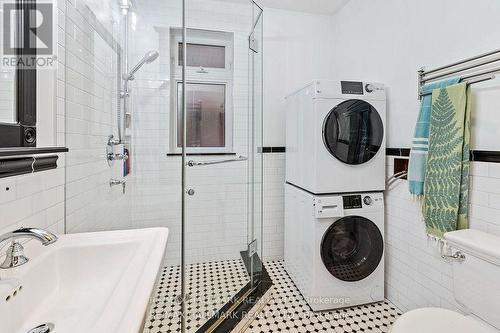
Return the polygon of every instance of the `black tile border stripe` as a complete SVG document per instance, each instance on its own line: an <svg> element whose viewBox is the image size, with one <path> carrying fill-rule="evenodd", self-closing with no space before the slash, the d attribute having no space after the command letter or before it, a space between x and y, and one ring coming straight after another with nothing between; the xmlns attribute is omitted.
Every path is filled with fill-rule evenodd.
<svg viewBox="0 0 500 333"><path fill-rule="evenodd" d="M278 146L274 147L270 146L265 146L267 147L259 147L258 150L259 153L285 153L286 151L286 147L282 146Z"/></svg>
<svg viewBox="0 0 500 333"><path fill-rule="evenodd" d="M69 151L67 147L15 147L11 148L0 148L0 157L16 156L23 155L43 154L52 153L65 153Z"/></svg>
<svg viewBox="0 0 500 333"><path fill-rule="evenodd" d="M5 159L0 159L0 178L2 178L43 171L57 168L58 155L52 155L51 156L35 157L21 157Z"/></svg>
<svg viewBox="0 0 500 333"><path fill-rule="evenodd" d="M409 157L410 153L410 148L387 148L386 151L386 155L391 156L398 156Z"/></svg>
<svg viewBox="0 0 500 333"><path fill-rule="evenodd" d="M285 153L286 151L286 147L282 146L273 147L269 146L265 146L267 147L258 147L257 150L258 153ZM236 155L236 153L188 153L185 155L192 156L205 156L214 155L212 156L221 155L219 156L228 155ZM168 153L165 155L170 156L180 156L183 154L179 153Z"/></svg>
<svg viewBox="0 0 500 333"><path fill-rule="evenodd" d="M470 150L470 160L472 161L481 162L500 163L500 151L475 150ZM410 153L410 148L386 148L386 156L392 156L409 157Z"/></svg>
<svg viewBox="0 0 500 333"><path fill-rule="evenodd" d="M496 163L500 163L500 151L493 151L475 150L471 150L471 154L470 159L472 161L489 162Z"/></svg>

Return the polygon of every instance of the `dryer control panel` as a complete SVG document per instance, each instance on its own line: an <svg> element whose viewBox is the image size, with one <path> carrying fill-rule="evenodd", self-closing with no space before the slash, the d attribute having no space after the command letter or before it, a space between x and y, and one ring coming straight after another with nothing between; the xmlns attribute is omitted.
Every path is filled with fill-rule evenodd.
<svg viewBox="0 0 500 333"><path fill-rule="evenodd" d="M361 195L349 195L347 196L343 196L343 205L344 209L355 209L362 208L362 200Z"/></svg>
<svg viewBox="0 0 500 333"><path fill-rule="evenodd" d="M348 81L341 81L341 88L342 94L350 94L363 95L364 93L363 84L362 82Z"/></svg>
<svg viewBox="0 0 500 333"><path fill-rule="evenodd" d="M316 80L291 95L287 96L287 100L291 103L298 103L294 98L300 98L301 101L305 101L305 98L319 99L324 98L344 99L345 100L357 99L367 101L372 101L376 100L381 101L386 101L386 96L384 84L374 82L352 81L348 81Z"/></svg>

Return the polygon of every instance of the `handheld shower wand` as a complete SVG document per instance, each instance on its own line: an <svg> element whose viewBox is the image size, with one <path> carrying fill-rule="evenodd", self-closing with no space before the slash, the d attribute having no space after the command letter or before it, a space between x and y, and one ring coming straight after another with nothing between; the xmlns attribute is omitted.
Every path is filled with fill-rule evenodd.
<svg viewBox="0 0 500 333"><path fill-rule="evenodd" d="M123 101L123 114L127 114L128 110L128 105L127 100L129 96L129 82L135 79L134 74L145 64L149 64L156 60L159 56L159 52L155 50L149 50L143 57L129 72L122 75L123 84L122 89L120 92L120 97ZM122 143L122 113L120 108L117 113L118 136L117 140L110 139L112 144L118 144Z"/></svg>
<svg viewBox="0 0 500 333"><path fill-rule="evenodd" d="M148 51L140 61L140 62L133 67L128 73L124 75L124 80L129 81L134 80L134 74L145 64L149 64L156 60L157 59L159 55L158 51L154 50L150 50L152 51Z"/></svg>

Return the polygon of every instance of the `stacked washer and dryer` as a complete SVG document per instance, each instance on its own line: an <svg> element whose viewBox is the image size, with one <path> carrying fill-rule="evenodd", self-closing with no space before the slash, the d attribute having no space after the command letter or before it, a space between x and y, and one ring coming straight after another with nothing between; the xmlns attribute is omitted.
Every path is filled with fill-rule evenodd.
<svg viewBox="0 0 500 333"><path fill-rule="evenodd" d="M285 234L285 267L290 276L314 311L321 311L381 301L384 297L384 208L383 191L385 187L385 132L386 95L383 84L349 81L316 81L287 97L286 134Z"/></svg>

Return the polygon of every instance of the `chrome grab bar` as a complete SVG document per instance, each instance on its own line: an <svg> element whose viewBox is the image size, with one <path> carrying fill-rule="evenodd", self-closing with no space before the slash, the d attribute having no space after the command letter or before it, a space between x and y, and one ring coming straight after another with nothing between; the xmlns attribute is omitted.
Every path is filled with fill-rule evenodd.
<svg viewBox="0 0 500 333"><path fill-rule="evenodd" d="M196 166L210 165L226 163L249 160L247 159L249 158L240 155L234 158L220 160L204 161L197 161L191 160L186 163L187 165L191 167Z"/></svg>

